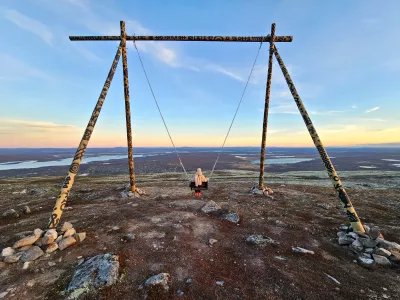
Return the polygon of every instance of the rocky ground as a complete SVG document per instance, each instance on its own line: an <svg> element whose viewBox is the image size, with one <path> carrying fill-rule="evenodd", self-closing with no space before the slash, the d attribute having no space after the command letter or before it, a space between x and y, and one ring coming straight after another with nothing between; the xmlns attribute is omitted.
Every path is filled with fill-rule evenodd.
<svg viewBox="0 0 400 300"><path fill-rule="evenodd" d="M76 282L75 269L104 256L113 263L112 273L117 277L110 285L85 295L87 299L203 299L400 299L400 269L397 265L385 266L374 263L365 265L349 247L338 243L339 226L347 221L335 193L328 180L311 173L301 173L269 176L274 198L248 194L256 174L249 171L221 171L210 183L210 190L204 192L202 198L195 198L180 173L167 173L162 175L164 181L160 181L160 174L138 176L138 186L147 193L139 198L130 198L118 188L129 180L127 175L78 177L70 195L61 223L70 222L78 232L87 232L83 241L48 255L43 254L23 269L24 262L0 263L0 298L9 299L66 299L62 292L71 288L71 281ZM12 214L0 218L0 249L10 247L23 236L30 235L36 227L43 229L49 217L63 177L3 178L0 183L0 216L13 208L19 216ZM362 221L371 227L378 226L385 239L400 244L400 189L396 184L399 174L392 173L375 177L346 173L344 183ZM205 214L201 209L210 200L214 201L223 209ZM162 284L160 289L151 289L152 284ZM302 253L297 246L315 253ZM255 245L253 241L262 241L265 245ZM118 256L118 274L114 274Z"/></svg>

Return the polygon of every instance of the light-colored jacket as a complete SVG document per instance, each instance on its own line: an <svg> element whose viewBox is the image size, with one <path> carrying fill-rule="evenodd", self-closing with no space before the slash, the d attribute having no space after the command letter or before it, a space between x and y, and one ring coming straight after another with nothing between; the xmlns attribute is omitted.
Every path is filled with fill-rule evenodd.
<svg viewBox="0 0 400 300"><path fill-rule="evenodd" d="M208 180L202 173L202 172L201 168L198 168L193 181L194 181L196 186L201 186L203 182L207 182Z"/></svg>

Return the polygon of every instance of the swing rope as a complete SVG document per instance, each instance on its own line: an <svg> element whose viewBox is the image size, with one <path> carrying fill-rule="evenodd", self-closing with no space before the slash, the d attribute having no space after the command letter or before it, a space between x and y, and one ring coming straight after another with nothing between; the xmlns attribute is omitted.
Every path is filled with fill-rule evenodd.
<svg viewBox="0 0 400 300"><path fill-rule="evenodd" d="M245 86L243 91L239 102L233 118L231 122L230 126L224 140L219 153L216 160L214 164L211 172L210 177L211 178L215 169L217 163L219 159L228 137L232 127L237 114L241 104L248 85L252 74L254 70L262 45L262 42L261 42L258 50L252 67Z"/></svg>
<svg viewBox="0 0 400 300"><path fill-rule="evenodd" d="M174 148L174 150L176 154L182 168L187 177L188 181L191 181L184 166L177 150L170 133L167 126L164 118L160 108L158 104L158 102L156 98L145 69L144 66L143 62L140 55L139 51L136 45L135 40L133 40L133 43L138 55L141 65L148 83L150 89L154 99L159 112L167 132L171 142Z"/></svg>
<svg viewBox="0 0 400 300"><path fill-rule="evenodd" d="M261 42L254 61L252 67L242 94L229 128L222 145L220 151L214 164L209 178L209 180L212 176L226 142L241 104L248 86L250 79L255 67L262 46L262 42ZM180 157L169 131L166 123L159 106L150 82L138 49L134 39L133 43L137 53L144 73L149 87L151 91L152 95L157 107L169 137L179 161L182 168L187 177L188 181L191 181L188 175Z"/></svg>

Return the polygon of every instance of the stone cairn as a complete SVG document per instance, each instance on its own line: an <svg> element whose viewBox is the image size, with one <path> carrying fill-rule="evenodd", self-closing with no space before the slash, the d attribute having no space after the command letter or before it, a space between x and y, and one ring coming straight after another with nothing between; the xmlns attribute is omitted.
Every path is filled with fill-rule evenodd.
<svg viewBox="0 0 400 300"><path fill-rule="evenodd" d="M378 227L371 227L364 225L365 232L353 231L352 226L341 225L337 234L339 245L346 247L351 251L357 255L358 261L362 264L367 266L376 264L386 266L400 266L400 245L396 243L385 240L381 234Z"/></svg>
<svg viewBox="0 0 400 300"><path fill-rule="evenodd" d="M255 182L249 192L254 195L263 195L268 197L272 199L273 199L273 191L272 189L267 187L262 187L264 188L260 189L257 182Z"/></svg>
<svg viewBox="0 0 400 300"><path fill-rule="evenodd" d="M16 263L20 261L24 263L24 269L28 267L29 263L37 259L46 253L48 254L58 250L56 249L63 250L79 242L82 242L86 237L86 232L77 233L72 224L66 221L59 230L51 229L44 231L40 229L35 229L32 234L15 242L13 246L11 247L4 248L1 253L1 260L7 263Z"/></svg>

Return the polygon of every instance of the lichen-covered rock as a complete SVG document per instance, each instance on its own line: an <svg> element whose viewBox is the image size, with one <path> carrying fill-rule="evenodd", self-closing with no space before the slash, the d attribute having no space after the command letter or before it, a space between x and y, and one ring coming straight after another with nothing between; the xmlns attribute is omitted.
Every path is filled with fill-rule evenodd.
<svg viewBox="0 0 400 300"><path fill-rule="evenodd" d="M221 208L218 204L211 200L210 199L201 209L201 211L204 213L208 213L217 211L221 210Z"/></svg>
<svg viewBox="0 0 400 300"><path fill-rule="evenodd" d="M236 224L237 223L239 222L240 218L238 214L234 212L227 212L223 214L222 214L220 218L223 220L226 220Z"/></svg>
<svg viewBox="0 0 400 300"><path fill-rule="evenodd" d="M149 277L144 284L145 287L149 287L160 286L164 288L164 290L168 290L169 289L168 282L170 278L170 275L167 273L162 273Z"/></svg>
<svg viewBox="0 0 400 300"><path fill-rule="evenodd" d="M16 249L21 247L31 245L35 243L38 239L39 238L35 235L31 235L31 236L26 237L22 239L21 239L14 244L12 248Z"/></svg>
<svg viewBox="0 0 400 300"><path fill-rule="evenodd" d="M15 254L15 249L14 249L11 247L6 247L8 248L4 248L1 253L1 256L4 257L5 257Z"/></svg>
<svg viewBox="0 0 400 300"><path fill-rule="evenodd" d="M32 246L29 250L23 253L20 259L23 262L33 261L45 254L44 253L40 247L36 246Z"/></svg>
<svg viewBox="0 0 400 300"><path fill-rule="evenodd" d="M66 248L71 246L75 244L77 242L75 238L73 237L68 237L66 238L61 240L58 244L59 249L62 250L66 249Z"/></svg>
<svg viewBox="0 0 400 300"><path fill-rule="evenodd" d="M375 254L386 257L389 257L391 254L391 252L383 248L379 248L375 250Z"/></svg>
<svg viewBox="0 0 400 300"><path fill-rule="evenodd" d="M390 261L386 257L375 254L372 254L374 260L377 264L382 265L389 266L391 265Z"/></svg>
<svg viewBox="0 0 400 300"><path fill-rule="evenodd" d="M71 228L66 231L65 232L63 235L63 238L66 238L72 236L76 233L76 230L73 228Z"/></svg>
<svg viewBox="0 0 400 300"><path fill-rule="evenodd" d="M78 266L75 270L73 277L67 288L64 292L69 297L66 299L76 299L86 293L103 287L104 286L109 286L117 282L118 277L119 261L118 256L107 253L108 254L94 256Z"/></svg>
<svg viewBox="0 0 400 300"><path fill-rule="evenodd" d="M60 231L63 233L68 230L74 227L73 226L72 224L68 222L64 222L64 224L62 226Z"/></svg>
<svg viewBox="0 0 400 300"><path fill-rule="evenodd" d="M75 233L73 236L76 240L78 243L83 241L86 237L86 232L83 232L79 233Z"/></svg>
<svg viewBox="0 0 400 300"><path fill-rule="evenodd" d="M268 237L263 235L250 235L246 240L247 243L252 245L263 246L267 245L268 244L277 245L280 243Z"/></svg>

